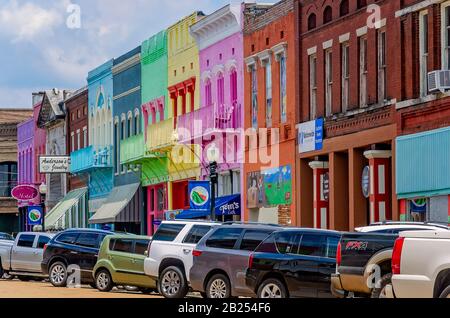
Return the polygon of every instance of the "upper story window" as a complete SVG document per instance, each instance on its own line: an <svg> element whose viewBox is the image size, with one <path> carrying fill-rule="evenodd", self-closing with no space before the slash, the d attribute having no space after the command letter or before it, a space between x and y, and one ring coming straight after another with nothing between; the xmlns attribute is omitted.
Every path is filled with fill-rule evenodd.
<svg viewBox="0 0 450 318"><path fill-rule="evenodd" d="M426 96L428 93L428 84L427 80L428 76L428 12L424 11L420 13L419 22L419 35L420 41L419 45L420 55L420 93L422 97Z"/></svg>
<svg viewBox="0 0 450 318"><path fill-rule="evenodd" d="M383 30L379 30L377 35L378 55L378 103L385 101L386 97L386 76L387 78L386 69L386 32Z"/></svg>
<svg viewBox="0 0 450 318"><path fill-rule="evenodd" d="M287 85L286 64L286 58L285 54L281 54L279 61L280 73L280 111L281 121L282 123L286 123L287 119Z"/></svg>
<svg viewBox="0 0 450 318"><path fill-rule="evenodd" d="M340 17L347 15L349 12L349 0L342 0L340 4Z"/></svg>
<svg viewBox="0 0 450 318"><path fill-rule="evenodd" d="M308 18L308 30L312 30L312 29L316 28L316 15L313 13L311 13Z"/></svg>
<svg viewBox="0 0 450 318"><path fill-rule="evenodd" d="M367 107L367 37L363 36L359 38L358 48L359 66L359 103L360 107Z"/></svg>
<svg viewBox="0 0 450 318"><path fill-rule="evenodd" d="M251 71L251 84L252 88L251 103L252 108L251 110L252 128L257 129L258 127L258 90L257 85L258 87L257 80L257 69L255 65L253 65Z"/></svg>
<svg viewBox="0 0 450 318"><path fill-rule="evenodd" d="M14 187L17 186L17 163L13 162L2 162L4 163L0 163L0 197L11 197L11 192Z"/></svg>
<svg viewBox="0 0 450 318"><path fill-rule="evenodd" d="M313 54L309 56L309 79L310 101L310 119L312 120L316 118L317 104L317 58L316 54Z"/></svg>
<svg viewBox="0 0 450 318"><path fill-rule="evenodd" d="M235 69L233 69L230 74L230 92L231 102L234 103L237 101L238 95L237 91L238 87L237 80L237 73Z"/></svg>
<svg viewBox="0 0 450 318"><path fill-rule="evenodd" d="M332 97L333 75L333 71L332 62L333 64L332 56L332 52L330 49L325 52L325 98L326 112L326 116L331 116L332 114L332 101L333 101Z"/></svg>
<svg viewBox="0 0 450 318"><path fill-rule="evenodd" d="M357 0L357 9L360 9L366 6L367 6L367 0Z"/></svg>
<svg viewBox="0 0 450 318"><path fill-rule="evenodd" d="M272 77L272 69L271 71L272 65L270 61L270 60L266 62L265 67L266 90L266 127L270 128L271 127L272 127Z"/></svg>
<svg viewBox="0 0 450 318"><path fill-rule="evenodd" d="M204 89L205 91L205 106L211 106L212 104L212 87L211 80L209 79L207 79L205 83Z"/></svg>
<svg viewBox="0 0 450 318"><path fill-rule="evenodd" d="M442 43L443 47L442 66L443 69L450 69L450 2L448 2L444 4L443 3L441 16L442 34Z"/></svg>
<svg viewBox="0 0 450 318"><path fill-rule="evenodd" d="M341 104L342 112L346 112L348 108L349 104L350 87L349 80L350 75L349 71L350 67L350 63L349 54L350 56L349 44L348 42L341 44L341 67L342 93Z"/></svg>
<svg viewBox="0 0 450 318"><path fill-rule="evenodd" d="M218 105L223 105L224 103L224 78L222 73L220 73L219 75L218 73L217 84L217 101Z"/></svg>
<svg viewBox="0 0 450 318"><path fill-rule="evenodd" d="M332 21L332 10L331 6L327 6L324 11L323 14L323 22L324 24L328 23Z"/></svg>
<svg viewBox="0 0 450 318"><path fill-rule="evenodd" d="M134 117L134 125L133 123L134 131L134 135L138 135L140 133L139 120L140 118L139 113L136 113Z"/></svg>

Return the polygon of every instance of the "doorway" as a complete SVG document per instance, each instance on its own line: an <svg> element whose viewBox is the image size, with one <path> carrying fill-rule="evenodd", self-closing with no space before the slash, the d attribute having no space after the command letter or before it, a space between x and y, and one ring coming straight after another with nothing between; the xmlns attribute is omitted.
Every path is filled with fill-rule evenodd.
<svg viewBox="0 0 450 318"><path fill-rule="evenodd" d="M158 227L164 216L164 212L167 208L166 188L165 184L158 184L160 185L151 186L147 187L147 203L148 211L147 223L148 235L152 236L156 231Z"/></svg>

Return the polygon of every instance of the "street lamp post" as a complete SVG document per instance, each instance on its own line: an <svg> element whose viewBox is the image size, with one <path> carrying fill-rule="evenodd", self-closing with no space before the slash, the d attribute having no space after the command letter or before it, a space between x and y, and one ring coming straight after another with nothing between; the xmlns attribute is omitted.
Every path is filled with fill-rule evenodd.
<svg viewBox="0 0 450 318"><path fill-rule="evenodd" d="M39 192L41 196L41 200L42 216L42 232L45 232L45 220L46 208L45 204L47 191L47 185L43 182L39 187Z"/></svg>
<svg viewBox="0 0 450 318"><path fill-rule="evenodd" d="M218 149L214 143L209 147L209 148L207 152L208 162L209 160L209 174L211 186L211 202L210 217L211 221L215 221L216 219L215 209L216 193L216 186L218 182L218 175L217 171L218 165L217 161L219 160L219 153Z"/></svg>

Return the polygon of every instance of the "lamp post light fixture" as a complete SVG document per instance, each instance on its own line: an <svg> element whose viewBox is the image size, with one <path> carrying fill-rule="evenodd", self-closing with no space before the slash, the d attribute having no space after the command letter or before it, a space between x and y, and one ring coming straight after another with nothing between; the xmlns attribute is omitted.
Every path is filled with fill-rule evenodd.
<svg viewBox="0 0 450 318"><path fill-rule="evenodd" d="M215 222L216 218L215 212L216 190L216 186L218 182L218 176L217 169L218 165L217 161L219 160L219 150L215 143L212 143L210 147L208 148L207 153L207 158L209 162L209 174L211 186L211 201L210 220Z"/></svg>
<svg viewBox="0 0 450 318"><path fill-rule="evenodd" d="M45 204L47 191L47 185L43 182L39 187L39 192L41 196L41 200L42 216L42 232L45 232L45 217L46 213L45 208L46 208Z"/></svg>

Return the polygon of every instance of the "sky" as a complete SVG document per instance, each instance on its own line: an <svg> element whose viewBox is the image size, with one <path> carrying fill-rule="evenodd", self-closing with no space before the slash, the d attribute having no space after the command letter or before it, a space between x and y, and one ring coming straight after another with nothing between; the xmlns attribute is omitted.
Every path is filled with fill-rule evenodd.
<svg viewBox="0 0 450 318"><path fill-rule="evenodd" d="M33 92L55 87L65 89L78 89L86 85L87 72L111 58L117 57L138 46L146 39L167 27L196 10L209 14L229 3L239 3L243 0L72 0L0 0L0 108L32 108L31 96ZM267 0L257 2L276 2Z"/></svg>

